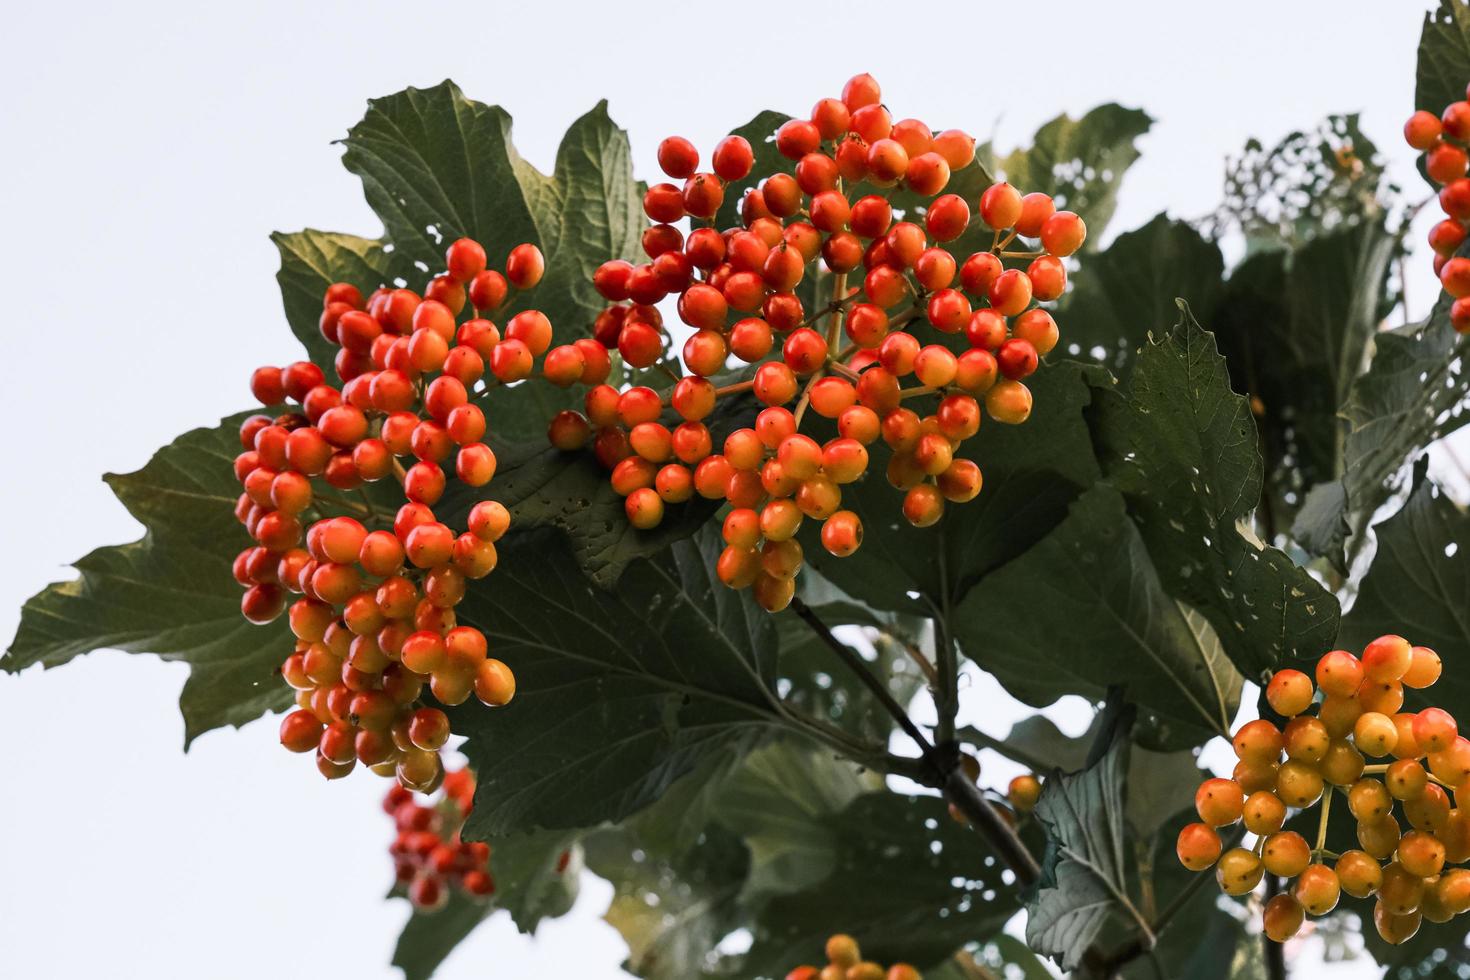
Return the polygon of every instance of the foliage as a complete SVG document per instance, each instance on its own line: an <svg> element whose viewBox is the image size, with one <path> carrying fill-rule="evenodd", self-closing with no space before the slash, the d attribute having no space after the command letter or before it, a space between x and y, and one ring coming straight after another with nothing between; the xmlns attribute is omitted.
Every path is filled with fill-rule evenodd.
<svg viewBox="0 0 1470 980"><path fill-rule="evenodd" d="M393 959L409 978L426 978L483 919L504 909L524 931L572 906L580 862L615 888L607 919L629 943L628 971L646 978L782 977L836 931L851 932L877 960L907 960L943 979L966 975L953 957L1044 975L1038 953L1073 971L1151 928L1168 975L1250 976L1259 949L1230 907L1191 890L1171 851L1199 771L1193 750L1229 728L1247 686L1285 663L1392 631L1437 647L1448 662L1470 656L1465 610L1470 529L1464 510L1419 472L1400 510L1370 530L1429 447L1464 421L1463 344L1449 327L1446 301L1423 323L1383 330L1398 298L1389 271L1402 249L1398 197L1356 116L1335 116L1268 149L1254 140L1227 169L1224 205L1194 225L1162 215L1107 242L1103 234L1150 117L1113 104L1046 123L1029 146L1002 154L985 145L952 185L972 202L995 174L1083 213L1093 232L1055 309L1064 341L1034 377L1035 411L1025 426L986 425L962 450L984 470L981 496L926 530L899 525L897 492L880 477L888 450L874 444L874 474L844 491L867 531L859 559L829 557L808 525L800 539L819 575L802 582L802 599L877 684L865 683L808 622L790 611L771 616L712 578L720 543L714 505L684 507L653 532L631 529L603 473L583 459L544 448L545 420L574 397L544 384L497 390L487 406L501 469L489 494L515 515L498 555L507 572L474 584L459 612L518 673L520 691L511 706L450 708L479 785L465 836L493 839L498 892L490 906L455 897L441 913L411 917ZM603 305L590 274L607 257L636 258L645 224L627 138L600 104L572 125L547 176L519 156L505 111L469 100L449 82L376 99L343 141L344 159L385 228L379 239L309 229L276 235L285 318L309 358L331 369L318 319L328 283L416 283L454 237L474 235L497 260L522 240L538 244L548 263L538 302L564 338L586 336ZM78 579L51 586L28 602L3 667L57 666L98 647L187 661L191 672L180 699L188 738L289 706L277 674L290 631L243 624L229 561L247 541L233 518L239 416L184 434L136 472L106 478L145 536L81 558ZM1069 694L1109 705L1093 757L1038 713L999 738L971 729L959 738L1053 775L1019 838L1044 860L1034 888L1004 868L995 840L954 819L939 797L893 791L882 776L907 775L936 789L935 759L912 757L891 707L943 691L950 656L959 654L1036 709ZM1438 109L1470 79L1470 14L1448 0L1425 22L1416 104ZM764 111L745 126L761 173L783 163L769 137L787 117ZM323 513L375 513L386 501L356 490L322 501ZM755 403L732 398L711 422L717 438L754 418ZM1384 964L1427 963L1425 945L1400 954L1369 944ZM457 521L485 494L458 491L442 505ZM1243 234L1246 257L1228 267L1218 238ZM735 224L741 181L730 185L716 224ZM1029 951L1002 930L1024 907ZM1470 698L1464 679L1446 674L1450 710ZM1337 588L1356 599L1341 616Z"/></svg>

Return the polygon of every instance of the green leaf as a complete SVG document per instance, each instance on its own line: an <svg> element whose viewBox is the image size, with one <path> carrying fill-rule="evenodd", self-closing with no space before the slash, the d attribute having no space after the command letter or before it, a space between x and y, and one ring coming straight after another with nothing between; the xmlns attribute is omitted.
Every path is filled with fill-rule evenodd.
<svg viewBox="0 0 1470 980"><path fill-rule="evenodd" d="M1066 514L1067 506L1099 476L1082 410L1094 395L1087 380L1097 369L1065 361L1048 365L1027 380L1035 398L1032 416L1018 427L986 421L975 438L967 441L959 454L979 463L985 483L978 497L967 504L950 505L943 520L929 529L915 529L901 514L902 495L882 477L887 455L877 447L867 478L844 488L844 505L858 512L864 523L864 547L856 559L832 558L815 538L815 522L807 522L802 539L808 561L845 592L873 608L929 616L946 602L958 602L982 577L1020 554L1050 531Z"/></svg>
<svg viewBox="0 0 1470 980"><path fill-rule="evenodd" d="M534 306L549 316L560 342L590 334L592 322L606 304L592 286L592 273L606 259L638 257L644 227L640 185L633 179L627 134L611 122L604 102L574 122L560 144L553 175L544 175L522 158L511 141L511 118L503 109L468 100L451 81L426 89L410 89L369 102L368 112L345 138L344 166L362 179L367 201L382 220L396 260L416 266L422 279L442 266L445 247L460 236L471 236L485 247L493 267L500 267L511 248L525 241L539 245L546 259L546 272L536 290L512 296L503 315ZM494 388L488 400L492 430L503 439L542 438L550 409L570 406L577 394L536 385Z"/></svg>
<svg viewBox="0 0 1470 980"><path fill-rule="evenodd" d="M239 449L239 415L214 428L193 429L159 451L141 470L104 478L131 515L145 526L144 538L129 544L98 548L76 563L79 578L49 586L26 602L17 633L1 665L12 674L37 663L52 668L95 649L109 648L187 662L191 670L180 697L187 744L210 728L244 724L267 712L289 706L293 694L278 678L279 666L294 644L283 619L265 627L250 625L240 614L241 589L232 576L231 561L237 551L254 544L233 516L240 485L233 479L232 462Z"/></svg>
<svg viewBox="0 0 1470 980"><path fill-rule="evenodd" d="M450 954L495 908L489 903L472 899L457 891L452 891L449 900L443 908L428 914L414 912L400 934L393 954L392 965L403 970L404 980L428 980Z"/></svg>
<svg viewBox="0 0 1470 980"><path fill-rule="evenodd" d="M296 233L273 232L271 238L279 253L280 265L277 276L286 317L292 332L308 351L311 360L321 366L334 378L333 361L338 349L321 334L319 326L325 290L336 281L354 283L367 295L380 284L391 282L400 277L419 277L419 273L404 254L386 250L382 241L345 234L307 229Z"/></svg>
<svg viewBox="0 0 1470 980"><path fill-rule="evenodd" d="M1078 498L1066 520L1027 553L985 578L954 610L955 633L964 651L1022 701L1042 707L1069 693L1100 700L1112 684L1124 685L1128 698L1158 716L1165 725L1160 737L1171 746L1194 745L1213 735L1227 735L1239 701L1242 680L1206 622L1168 596L1117 491L1101 484Z"/></svg>
<svg viewBox="0 0 1470 980"><path fill-rule="evenodd" d="M1418 50L1414 108L1429 111L1438 117L1450 103L1464 100L1466 96L1466 80L1470 78L1470 8L1461 0L1441 0L1434 11L1426 12Z"/></svg>
<svg viewBox="0 0 1470 980"><path fill-rule="evenodd" d="M1141 228L1119 235L1107 248L1087 256L1072 291L1062 301L1058 315L1062 346L1074 356L1102 363L1122 379L1150 331L1166 329L1178 319L1177 299L1183 297L1208 323L1222 291L1223 260L1218 247L1185 222L1171 220L1162 212Z"/></svg>
<svg viewBox="0 0 1470 980"><path fill-rule="evenodd" d="M508 912L521 933L533 933L544 918L557 918L567 913L575 902L579 889L581 865L577 833L565 831L543 831L494 840L490 866L496 885L495 906ZM563 855L568 857L567 865L561 866Z"/></svg>
<svg viewBox="0 0 1470 980"><path fill-rule="evenodd" d="M1283 553L1245 536L1237 522L1248 521L1261 496L1262 463L1248 401L1231 390L1225 364L1209 334L1186 311L1177 328L1143 348L1127 390L1098 390L1089 416L1105 477L1122 491L1166 592L1200 612L1213 626L1231 660L1245 675L1255 677L1284 658L1313 656L1330 647L1337 631L1338 601Z"/></svg>
<svg viewBox="0 0 1470 980"><path fill-rule="evenodd" d="M1388 632L1403 635L1413 643L1434 648L1449 666L1470 657L1470 516L1421 473L1413 491L1399 513L1375 527L1378 551L1360 586L1353 606L1343 619L1339 645L1359 651L1371 640ZM1461 671L1448 669L1431 691L1416 696L1462 716L1470 713L1470 679Z"/></svg>
<svg viewBox="0 0 1470 980"><path fill-rule="evenodd" d="M470 591L460 609L462 620L479 626L494 652L516 671L520 693L512 704L494 711L472 703L453 710L454 730L469 736L463 749L480 775L475 806L467 825L468 837L500 836L540 828L573 828L620 820L658 798L679 777L712 753L766 735L778 719L774 708L775 644L772 624L745 593L728 591L712 574L717 538L708 532L628 568L614 593L596 588L577 568L563 538L551 531L507 534L499 556L505 570Z"/></svg>
<svg viewBox="0 0 1470 980"><path fill-rule="evenodd" d="M865 956L882 963L909 962L922 971L939 964L965 943L997 934L1019 906L1015 885L1005 883L1000 863L972 830L950 819L943 800L881 792L862 795L827 824L835 843L837 858L835 870L813 888L771 900L754 920L754 943L733 973L743 978L783 978L792 967L820 958L826 938L839 929L856 937Z"/></svg>
<svg viewBox="0 0 1470 980"><path fill-rule="evenodd" d="M774 617L778 632L780 681L786 702L825 719L850 732L880 743L888 741L896 722L853 672L845 670L819 635L795 613L787 611ZM835 629L846 626L864 628L866 643L848 644L858 656L869 662L869 671L886 681L890 693L899 704L908 704L926 682L907 645L916 644L927 624L921 618L873 610L846 596L812 569L805 569L798 583L798 593L825 626Z"/></svg>
<svg viewBox="0 0 1470 980"><path fill-rule="evenodd" d="M743 923L744 911L738 901L749 866L748 855L739 838L717 826L711 826L698 847L670 854L646 851L635 831L626 827L604 830L590 837L587 847L589 867L614 885L614 898L603 918L622 935L630 950L624 969L646 980L687 980L715 963L717 943Z"/></svg>
<svg viewBox="0 0 1470 980"><path fill-rule="evenodd" d="M1123 175L1140 154L1134 141L1148 132L1153 121L1145 112L1109 103L1097 107L1075 120L1064 114L1053 119L1037 130L1030 150L1017 150L1002 158L990 161L987 147L982 148L982 162L990 172L1001 171L1006 179L1024 193L1041 191L1053 195L1058 209L1072 210L1085 218L1089 232L1085 248L1096 248L1114 212Z"/></svg>
<svg viewBox="0 0 1470 980"><path fill-rule="evenodd" d="M1025 899L1027 913L1026 942L1036 953L1053 958L1065 972L1081 966L1083 955L1110 916L1121 911L1128 888L1123 829L1126 795L1124 785L1129 745L1126 730L1120 729L1101 758L1089 768L1070 774L1057 773L1047 780L1034 813L1048 835L1047 852L1038 885Z"/></svg>
<svg viewBox="0 0 1470 980"><path fill-rule="evenodd" d="M1289 516L1310 486L1339 476L1343 462L1339 406L1347 402L1354 380L1364 371L1369 344L1383 315L1391 263L1400 242L1380 221L1361 222L1321 233L1294 250L1258 252L1234 271L1212 325L1235 389L1249 395L1261 439L1267 483L1276 496L1268 503L1278 513Z"/></svg>
<svg viewBox="0 0 1470 980"><path fill-rule="evenodd" d="M716 815L719 823L742 838L750 853L750 870L740 896L745 903L755 904L769 896L789 893L816 885L835 869L838 847L824 821L844 808L869 787L852 764L832 757L831 752L788 740L767 745L749 755L740 769L721 787Z"/></svg>
<svg viewBox="0 0 1470 980"><path fill-rule="evenodd" d="M1348 423L1341 480L1314 486L1293 528L1293 535L1313 553L1328 557L1342 571L1348 567L1350 556L1343 549L1350 536L1354 556L1364 541L1363 532L1377 510L1403 482L1404 466L1430 444L1470 421L1462 382L1466 352L1470 352L1470 338L1461 338L1448 322L1449 299L1442 297L1427 322L1374 335L1375 353L1367 371L1353 382L1342 412Z"/></svg>

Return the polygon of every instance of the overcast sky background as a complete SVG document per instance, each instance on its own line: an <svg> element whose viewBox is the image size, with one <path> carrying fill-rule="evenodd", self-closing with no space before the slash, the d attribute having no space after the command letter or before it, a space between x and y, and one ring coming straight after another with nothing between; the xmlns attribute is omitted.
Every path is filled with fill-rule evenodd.
<svg viewBox="0 0 1470 980"><path fill-rule="evenodd" d="M1118 3L851 3L625 4L543 3L324 3L10 5L0 19L8 53L0 61L5 298L5 368L0 394L10 446L0 525L0 636L12 636L21 603L93 546L132 540L139 530L98 478L105 471L132 471L175 435L247 406L249 370L297 356L281 313L269 232L309 226L376 236L381 229L331 143L360 117L366 98L453 77L471 97L508 107L521 153L545 169L567 124L603 97L632 138L638 175L653 177L657 140L675 131L707 148L762 107L801 113L859 70L875 73L893 110L1017 146L1046 118L1111 100L1148 109L1157 122L1125 184L1114 231L1139 225L1160 210L1196 218L1218 203L1223 158L1253 135L1269 142L1332 111L1359 111L1405 186L1421 189L1398 131L1412 104L1414 56L1425 1L1197 4L1157 0ZM44 674L0 675L0 729L10 750L0 808L0 974L13 977L383 977L406 906L379 900L389 881L389 822L376 807L385 783L365 776L327 785L307 760L279 751L272 721L204 736L186 757L175 701L186 667L105 652ZM498 916L448 961L441 977L621 977L622 941L600 920L610 889L590 878L573 914L544 926L534 945ZM1015 711L981 687L969 710L986 729L1003 733ZM1409 294L1426 304L1435 288L1421 253ZM988 763L986 780L1000 784L1013 770ZM1340 976L1374 975L1365 963Z"/></svg>

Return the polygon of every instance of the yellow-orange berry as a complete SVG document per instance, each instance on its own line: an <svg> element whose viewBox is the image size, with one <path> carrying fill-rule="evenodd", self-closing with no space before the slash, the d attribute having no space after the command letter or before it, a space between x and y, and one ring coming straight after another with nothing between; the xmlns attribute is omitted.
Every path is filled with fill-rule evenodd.
<svg viewBox="0 0 1470 980"><path fill-rule="evenodd" d="M1294 669L1284 669L1275 672L1267 686L1266 693L1268 702L1277 713L1287 717L1297 716L1308 709L1312 703L1315 691L1312 681L1305 673Z"/></svg>
<svg viewBox="0 0 1470 980"><path fill-rule="evenodd" d="M1261 858L1263 865L1268 872L1283 877L1296 877L1310 864L1311 850L1305 839L1299 834L1293 831L1281 831L1266 838Z"/></svg>
<svg viewBox="0 0 1470 980"><path fill-rule="evenodd" d="M1341 889L1339 877L1333 870L1322 864L1312 864L1302 871L1293 891L1294 896L1312 916L1323 916L1337 906Z"/></svg>
<svg viewBox="0 0 1470 980"><path fill-rule="evenodd" d="M1365 898L1376 893L1382 882L1382 868L1374 858L1362 850L1355 849L1344 852L1337 861L1335 867L1342 891L1356 898Z"/></svg>
<svg viewBox="0 0 1470 980"><path fill-rule="evenodd" d="M1244 825L1249 832L1263 836L1275 833L1282 828L1287 813L1285 804L1268 789L1252 793L1246 800L1242 812Z"/></svg>
<svg viewBox="0 0 1470 980"><path fill-rule="evenodd" d="M1307 764L1295 761L1288 761L1278 768L1276 794L1290 807L1303 808L1308 807L1320 799L1324 788L1324 781L1320 772L1315 768Z"/></svg>
<svg viewBox="0 0 1470 980"><path fill-rule="evenodd" d="M1366 679L1381 681L1398 681L1406 674L1412 663L1412 647L1403 637L1390 634L1378 638L1369 643L1363 653L1361 661Z"/></svg>
<svg viewBox="0 0 1470 980"><path fill-rule="evenodd" d="M1259 884L1264 874L1264 868L1261 861L1254 853L1244 848L1237 847L1223 853L1216 866L1217 882L1222 891L1228 895L1237 896L1249 893Z"/></svg>
<svg viewBox="0 0 1470 980"><path fill-rule="evenodd" d="M1295 936L1302 926L1305 916L1303 905L1296 898L1286 894L1279 894L1272 897L1265 907L1262 914L1263 929L1268 938L1277 943L1283 943Z"/></svg>
<svg viewBox="0 0 1470 980"><path fill-rule="evenodd" d="M1213 866L1220 856L1222 848L1221 840L1217 832L1205 823L1192 823L1182 828L1176 842L1176 853L1181 863L1191 871L1203 871Z"/></svg>
<svg viewBox="0 0 1470 980"><path fill-rule="evenodd" d="M1245 798L1241 787L1231 779L1213 778L1203 781L1196 791L1195 802L1196 809L1202 821L1210 826L1217 827L1229 825L1241 818Z"/></svg>

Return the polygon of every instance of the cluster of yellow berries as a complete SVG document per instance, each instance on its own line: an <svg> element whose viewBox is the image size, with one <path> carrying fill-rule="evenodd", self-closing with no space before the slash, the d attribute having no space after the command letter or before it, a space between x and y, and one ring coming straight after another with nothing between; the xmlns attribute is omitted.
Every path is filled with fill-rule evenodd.
<svg viewBox="0 0 1470 980"><path fill-rule="evenodd" d="M878 963L862 959L858 943L850 935L838 934L828 938L825 949L828 965L820 968L809 965L798 966L786 975L786 980L923 980L920 972L908 964L897 963L886 969Z"/></svg>
<svg viewBox="0 0 1470 980"><path fill-rule="evenodd" d="M1454 717L1437 707L1403 712L1405 688L1424 689L1436 683L1443 669L1438 654L1390 634L1371 641L1360 658L1342 649L1325 654L1316 665L1315 680L1294 668L1275 672L1265 694L1273 710L1289 720L1282 729L1264 718L1246 723L1232 737L1238 761L1231 778L1210 778L1200 785L1194 802L1201 821L1184 827L1177 840L1177 857L1192 871L1214 868L1221 890L1235 896L1251 893L1267 873L1295 882L1265 904L1263 926L1268 937L1281 943L1299 932L1306 915L1323 916L1337 905L1341 892L1357 898L1377 897L1373 918L1379 934L1390 943L1403 943L1417 932L1423 919L1440 923L1470 909L1470 871L1450 866L1470 861L1470 813L1457 806L1452 794L1470 780L1470 741L1460 735ZM1341 792L1355 821L1358 847L1336 855L1325 846L1333 792ZM1322 802L1315 846L1284 825L1290 810L1308 808ZM1255 844L1224 849L1219 829L1241 822ZM1392 762L1369 764L1366 758L1393 758Z"/></svg>

